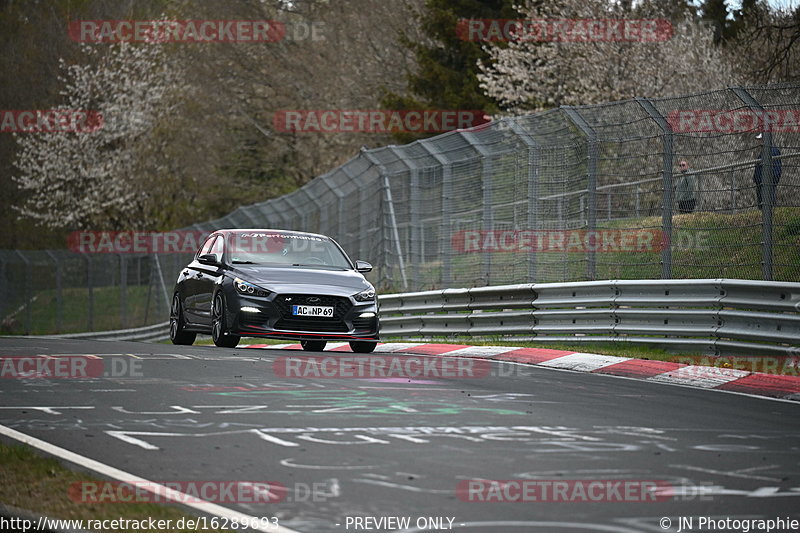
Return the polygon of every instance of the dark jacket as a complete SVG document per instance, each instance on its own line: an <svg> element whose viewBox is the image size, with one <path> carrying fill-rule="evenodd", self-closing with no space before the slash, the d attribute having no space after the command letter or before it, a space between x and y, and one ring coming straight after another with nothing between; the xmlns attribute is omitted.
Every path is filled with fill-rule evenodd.
<svg viewBox="0 0 800 533"><path fill-rule="evenodd" d="M781 155L780 150L774 146L771 148L773 176L773 183L777 184L780 179L782 171L782 164L781 159L776 159L774 158ZM758 184L760 184L762 180L762 172L763 162L761 157L759 157L759 162L756 164L753 179Z"/></svg>

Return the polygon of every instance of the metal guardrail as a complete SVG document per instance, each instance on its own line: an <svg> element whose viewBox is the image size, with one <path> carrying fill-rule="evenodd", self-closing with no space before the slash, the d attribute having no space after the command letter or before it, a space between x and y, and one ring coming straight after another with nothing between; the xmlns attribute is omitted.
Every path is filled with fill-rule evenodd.
<svg viewBox="0 0 800 533"><path fill-rule="evenodd" d="M734 353L800 355L800 283L792 283L721 279L700 280L618 280L574 283L528 284L443 290L381 296L381 337L427 338L460 336L483 337L514 337L518 340L571 343L608 341L652 344L722 355Z"/></svg>
<svg viewBox="0 0 800 533"><path fill-rule="evenodd" d="M384 295L380 296L382 337L425 338L465 336L472 337L511 337L539 342L620 342L643 343L721 355L736 353L761 354L800 355L800 283L722 279L688 280L618 280L568 283L526 284L455 289ZM139 341L153 342L169 338L169 323L163 323L146 327L112 331L47 336L51 338Z"/></svg>

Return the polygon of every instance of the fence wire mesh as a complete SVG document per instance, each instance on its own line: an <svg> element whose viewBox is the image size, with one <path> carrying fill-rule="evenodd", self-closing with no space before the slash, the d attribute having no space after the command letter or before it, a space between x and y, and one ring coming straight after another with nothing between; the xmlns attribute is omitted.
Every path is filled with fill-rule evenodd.
<svg viewBox="0 0 800 533"><path fill-rule="evenodd" d="M560 282L605 279L727 278L800 281L800 130L800 84L732 88L672 98L631 100L595 106L565 107L541 113L495 121L484 127L452 132L406 145L367 150L289 195L236 209L227 216L184 229L208 232L224 228L278 228L323 233L336 239L352 257L373 262L372 280L383 293L532 282ZM0 251L0 314L4 333L40 333L133 327L165 320L174 280L191 255L76 254L65 251Z"/></svg>

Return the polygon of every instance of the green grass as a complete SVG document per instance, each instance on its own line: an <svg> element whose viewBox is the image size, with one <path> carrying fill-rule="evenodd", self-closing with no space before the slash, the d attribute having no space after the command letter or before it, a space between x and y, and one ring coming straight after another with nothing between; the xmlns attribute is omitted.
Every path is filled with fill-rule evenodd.
<svg viewBox="0 0 800 533"><path fill-rule="evenodd" d="M733 214L701 212L673 216L673 278L701 278L763 279L761 242L763 241L760 210L752 210ZM523 252L489 253L490 278L485 276L483 253L453 253L451 264L452 287L462 287L522 283L533 281L541 283L585 280L587 276L587 257L585 253L563 253L541 252L534 255ZM779 208L774 211L773 250L773 279L785 281L800 281L800 208ZM647 252L596 252L596 279L659 279L661 275L661 251L657 249ZM598 229L661 229L661 216L652 216L608 221L598 220ZM441 288L442 263L439 259L416 270L422 290ZM536 280L529 280L529 262L535 260ZM383 293L403 291L396 287L383 287ZM402 278L395 268L390 277L396 282ZM407 268L407 274L411 276L416 273Z"/></svg>
<svg viewBox="0 0 800 533"><path fill-rule="evenodd" d="M42 290L36 293L30 305L31 323L31 330L26 332L26 312L25 308L2 317L1 334L48 334L112 330L145 325L145 316L148 324L166 321L168 318L164 309L166 305L160 292L152 292L148 301L148 286L128 286L126 295L127 303L125 307L127 315L125 323L122 319L121 292L120 287L97 287L92 290L92 323L90 328L89 315L90 303L88 288L66 288L62 290L61 326L58 325L57 293L55 289ZM14 306L15 311L23 305Z"/></svg>
<svg viewBox="0 0 800 533"><path fill-rule="evenodd" d="M107 480L82 472L73 471L66 468L57 460L40 456L30 448L18 445L11 446L0 444L0 503L52 518L65 519L116 519L145 520L150 517L157 519L169 519L176 523L178 519L185 517L192 518L176 506L148 503L107 502L101 503L83 503L78 496L70 495L70 486L84 482L102 482ZM170 531L194 531L182 529L171 529Z"/></svg>

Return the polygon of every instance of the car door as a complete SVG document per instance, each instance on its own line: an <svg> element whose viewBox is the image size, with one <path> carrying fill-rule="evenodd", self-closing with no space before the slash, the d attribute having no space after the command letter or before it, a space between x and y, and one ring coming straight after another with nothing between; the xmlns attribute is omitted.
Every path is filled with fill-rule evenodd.
<svg viewBox="0 0 800 533"><path fill-rule="evenodd" d="M202 324L211 325L212 307L212 299L217 282L221 276L223 271L220 265L223 261L224 247L225 240L223 235L218 235L212 244L208 253L215 256L219 265L210 265L198 263L197 272L195 279L197 289L196 298L196 307L198 322Z"/></svg>
<svg viewBox="0 0 800 533"><path fill-rule="evenodd" d="M218 237L217 235L212 235L207 238L194 258L186 267L182 273L182 293L184 301L184 307L187 320L191 323L204 323L202 312L200 305L200 297L202 290L203 273L206 266L199 263L198 258L200 255L211 253L212 246Z"/></svg>

